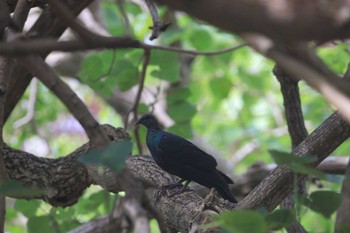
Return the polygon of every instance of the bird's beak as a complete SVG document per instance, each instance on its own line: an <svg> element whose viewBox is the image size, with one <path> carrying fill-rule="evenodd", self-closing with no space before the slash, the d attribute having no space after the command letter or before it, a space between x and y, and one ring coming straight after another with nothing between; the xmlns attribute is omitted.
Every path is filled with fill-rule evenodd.
<svg viewBox="0 0 350 233"><path fill-rule="evenodd" d="M135 126L139 125L140 123L140 118L139 120L135 122Z"/></svg>

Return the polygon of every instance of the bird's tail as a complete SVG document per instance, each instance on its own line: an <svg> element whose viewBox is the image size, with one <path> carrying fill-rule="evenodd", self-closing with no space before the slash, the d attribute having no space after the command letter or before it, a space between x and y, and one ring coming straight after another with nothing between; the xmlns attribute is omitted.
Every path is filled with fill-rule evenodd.
<svg viewBox="0 0 350 233"><path fill-rule="evenodd" d="M229 190L228 188L219 187L215 187L216 191L217 190L221 197L222 197L226 200L229 200L230 202L237 203L237 201L235 197L233 195Z"/></svg>
<svg viewBox="0 0 350 233"><path fill-rule="evenodd" d="M223 177L226 182L226 183L231 184L233 184L234 183L232 179L222 172L218 170L217 170L219 174Z"/></svg>

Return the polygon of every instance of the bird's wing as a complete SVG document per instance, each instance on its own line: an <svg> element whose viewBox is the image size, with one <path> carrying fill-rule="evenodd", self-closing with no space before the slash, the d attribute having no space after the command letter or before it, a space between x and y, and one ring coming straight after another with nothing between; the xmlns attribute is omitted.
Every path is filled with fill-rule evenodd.
<svg viewBox="0 0 350 233"><path fill-rule="evenodd" d="M189 141L176 135L167 132L163 132L161 139L159 140L158 147L159 151L165 156L167 156L172 159L176 161L190 166L197 169L210 171L216 168L217 163L214 157L206 153L193 144Z"/></svg>

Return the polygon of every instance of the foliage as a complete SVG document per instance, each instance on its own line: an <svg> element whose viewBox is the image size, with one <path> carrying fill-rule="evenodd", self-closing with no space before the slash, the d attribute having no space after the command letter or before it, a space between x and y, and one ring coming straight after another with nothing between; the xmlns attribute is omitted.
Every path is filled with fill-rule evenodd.
<svg viewBox="0 0 350 233"><path fill-rule="evenodd" d="M111 143L108 147L101 151L99 150L92 150L78 159L81 162L87 164L99 165L112 170L113 172L118 173L123 169L126 159L131 156L132 148L132 142L128 140L122 140L124 141L119 141Z"/></svg>
<svg viewBox="0 0 350 233"><path fill-rule="evenodd" d="M319 191L310 183L311 194L301 198L302 210L296 217L293 210L277 210L269 214L259 211L240 211L228 212L217 218L217 222L230 232L266 232L270 230L278 230L291 224L298 217L309 232L326 232L333 227L332 215L340 203L339 193L340 183L328 182L332 178L307 167L307 163L313 161L311 157L299 159L277 151L272 151L273 159L269 155L268 149L289 150L291 144L283 116L283 105L278 83L271 71L275 64L247 47L235 51L214 56L199 56L191 57L189 79L187 85L182 85L180 72L182 65L179 60L184 55L168 51L152 50L150 64L147 71L145 92L155 95L158 101L164 101L167 112L175 124L169 130L190 139L196 134L201 135L205 141L219 150L227 159L231 159L235 152L255 141L260 145L237 163L234 169L236 173L245 172L250 165L259 160L269 163L287 164L296 172L310 174L322 178L327 191ZM134 49L107 50L91 53L81 62L81 70L77 75L82 83L68 81L98 119L118 126L123 125L120 116L101 99L111 97L116 88L124 92L132 90L139 81L142 65L142 50ZM51 149L45 155L64 155L81 145L87 139L76 121L68 117L67 109L43 86L39 84L34 120L29 127L13 128L14 122L25 115L30 92L25 93L21 103L11 116L5 128L5 138L7 143L17 148L25 145L28 139L36 135L43 139ZM113 205L113 195L92 186L80 199L78 203L71 207L54 209L41 201L10 200L15 204L9 205L7 212L9 223L6 227L9 232L51 232L56 227L60 228L55 232L65 232L99 216L109 213ZM183 49L212 50L224 48L241 43L240 39L180 13L177 17L177 26L170 27L155 43L166 45L181 45ZM333 112L333 108L317 93L302 83L300 89L304 115L307 127L310 132ZM138 6L129 2L124 5L132 27L131 35L142 41L146 41L150 34L151 17ZM333 70L340 74L344 72L349 61L349 57L344 44L318 48L318 53ZM122 17L114 2L104 1L102 6L103 16L108 32L114 35L124 35L126 31ZM125 160L131 148L130 142L123 142L122 148L124 157L117 158L110 156L112 151L121 149L120 144L113 144L98 157L94 151L85 161L104 165L117 164L113 169L117 172L121 170L120 162ZM154 103L144 103L139 105L139 112L144 113L152 110ZM349 145L344 145L333 153L341 156L349 151ZM151 226L154 232L159 232L154 219ZM161 96L155 90L166 90L166 96ZM165 17L168 13L165 9L160 9ZM315 218L319 220L319 224L313 224Z"/></svg>
<svg viewBox="0 0 350 233"><path fill-rule="evenodd" d="M259 211L245 210L225 212L216 218L216 222L225 229L231 232L240 233L264 233L269 232L272 230L278 230L284 227L287 227L291 225L295 222L296 218L294 211L290 209L279 209L269 213L261 210Z"/></svg>

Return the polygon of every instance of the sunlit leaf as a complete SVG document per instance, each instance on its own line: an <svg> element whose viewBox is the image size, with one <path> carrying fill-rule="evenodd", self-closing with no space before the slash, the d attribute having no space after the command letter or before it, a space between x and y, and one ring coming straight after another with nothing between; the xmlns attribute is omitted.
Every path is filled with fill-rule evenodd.
<svg viewBox="0 0 350 233"><path fill-rule="evenodd" d="M151 54L150 64L153 65L157 65L159 66L159 70L155 72L152 72L152 75L157 78L171 82L175 82L180 81L179 72L180 67L179 64L178 55L175 53L167 51L158 50L154 50Z"/></svg>
<svg viewBox="0 0 350 233"><path fill-rule="evenodd" d="M224 99L228 97L232 88L232 82L227 78L214 78L210 80L210 88L213 94L214 98L219 99Z"/></svg>
<svg viewBox="0 0 350 233"><path fill-rule="evenodd" d="M200 29L194 29L191 34L190 39L192 45L198 50L208 50L212 48L212 37L210 33L206 30L202 28L198 28Z"/></svg>

